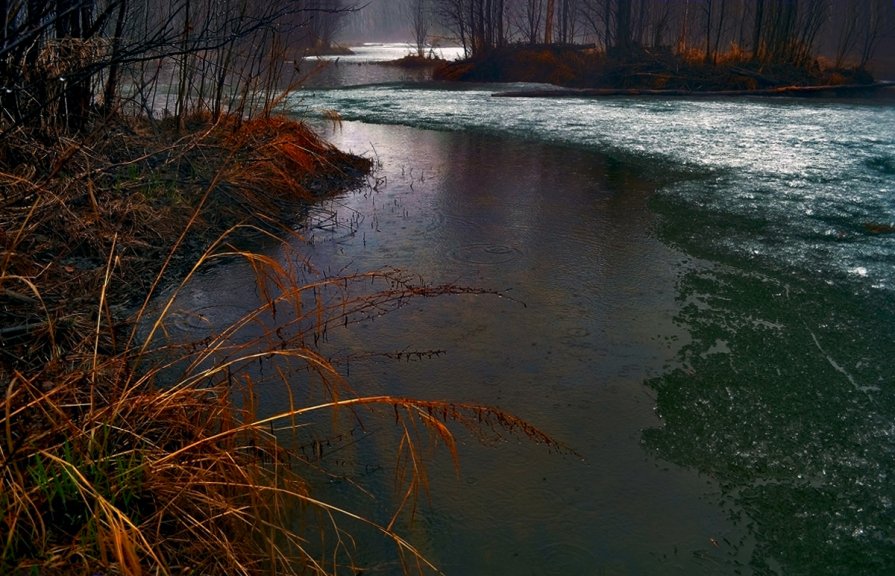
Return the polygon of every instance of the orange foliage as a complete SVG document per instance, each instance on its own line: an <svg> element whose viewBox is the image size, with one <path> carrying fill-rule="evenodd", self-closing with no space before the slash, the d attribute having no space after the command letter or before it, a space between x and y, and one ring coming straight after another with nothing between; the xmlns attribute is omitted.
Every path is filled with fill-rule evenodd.
<svg viewBox="0 0 895 576"><path fill-rule="evenodd" d="M833 72L829 74L829 80L828 84L833 85L843 85L849 83L849 80L842 74L838 72Z"/></svg>
<svg viewBox="0 0 895 576"><path fill-rule="evenodd" d="M238 188L269 194L280 194L309 201L315 194L307 188L306 183L313 178L318 183L323 179L334 177L343 177L346 163L362 172L369 168L369 161L343 154L314 134L304 123L283 117L260 117L238 123L230 119L226 123L232 130L225 140L225 146L235 161L225 168L222 180Z"/></svg>
<svg viewBox="0 0 895 576"><path fill-rule="evenodd" d="M733 42L726 52L720 52L716 55L718 64L733 64L747 62L751 59L751 51L746 50L737 43Z"/></svg>

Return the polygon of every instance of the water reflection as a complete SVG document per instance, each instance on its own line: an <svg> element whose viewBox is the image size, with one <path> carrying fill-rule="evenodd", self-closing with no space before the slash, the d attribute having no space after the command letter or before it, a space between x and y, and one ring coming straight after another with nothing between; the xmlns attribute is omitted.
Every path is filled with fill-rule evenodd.
<svg viewBox="0 0 895 576"><path fill-rule="evenodd" d="M458 481L445 460L433 465L432 503L415 535L440 567L453 574L685 573L706 574L731 573L747 561L750 544L740 528L731 525L715 501L718 488L696 474L655 460L641 450L641 429L656 426L653 395L642 383L671 365L688 335L671 321L678 310L674 286L680 274L694 265L655 238L655 220L645 205L652 189L627 168L582 151L486 136L347 123L329 135L339 147L375 156L382 165L379 191L349 195L324 208L349 227L313 231L308 256L324 271L352 271L389 265L406 268L435 283L452 282L504 291L515 299L457 296L421 301L362 328L330 333L327 348L332 353L418 349L444 350L447 354L420 361L353 360L350 379L359 387L430 398L462 399L497 405L528 419L576 448L585 460L556 456L522 442L484 448L468 440L462 448L462 473Z"/></svg>
<svg viewBox="0 0 895 576"><path fill-rule="evenodd" d="M364 62L346 62L331 60L316 62L309 62L301 65L301 71L304 75L299 90L291 96L298 102L292 105L301 106L302 92L317 89L331 87L336 81L348 86L389 83L394 82L421 82L431 78L431 68L404 68L398 66Z"/></svg>
<svg viewBox="0 0 895 576"><path fill-rule="evenodd" d="M398 82L420 82L430 79L434 66L422 67L400 67L389 63L406 56L416 54L416 46L404 43L393 43L383 44L372 43L351 47L353 54L312 57L303 59L298 66L307 77L300 87L305 90L312 89ZM427 50L426 55L450 61L462 57L464 50L460 47L434 47Z"/></svg>
<svg viewBox="0 0 895 576"><path fill-rule="evenodd" d="M309 61L331 61L338 60L348 62L361 62L368 63L393 61L409 55L417 54L417 45L409 43L365 43L349 47L352 54L342 55L329 55L305 58ZM425 55L446 60L456 60L462 57L464 53L463 48L458 46L430 46L425 49Z"/></svg>
<svg viewBox="0 0 895 576"><path fill-rule="evenodd" d="M412 301L403 309L351 327L330 326L319 350L338 361L354 387L366 395L379 393L492 404L525 418L576 449L583 458L556 455L518 438L484 446L461 432L461 472L456 475L446 455L430 463L431 494L418 521L405 527L415 544L448 574L724 574L746 569L752 548L743 526L732 523L719 503L720 489L707 477L657 460L641 447L641 430L657 426L654 393L642 383L677 365L677 353L690 341L686 331L672 321L681 311L674 292L678 278L702 267L657 240L655 218L645 205L653 189L625 166L581 150L469 133L447 133L346 122L328 135L341 148L373 156L381 166L372 182L376 188L351 193L315 208L299 230L303 240L271 251L283 264L301 274L319 278L398 265L432 283L460 284L499 291L511 297L458 295ZM393 500L393 477L388 468L395 432L392 424L364 424L326 415L288 441L310 454L320 453L339 474L314 483L318 495L387 524ZM180 311L202 306L203 322L171 326L171 337L200 339L216 332L241 304L248 309L258 302L258 287L252 266L239 264L206 270L180 299ZM302 368L273 360L260 360L253 378L285 376L291 384L255 388L261 412L280 411L315 394ZM398 573L398 566L378 563L393 553L373 537L361 539L356 558L384 573ZM236 338L248 339L291 317L287 309L248 325ZM371 497L351 488L356 481L369 489ZM438 351L418 358L405 353Z"/></svg>

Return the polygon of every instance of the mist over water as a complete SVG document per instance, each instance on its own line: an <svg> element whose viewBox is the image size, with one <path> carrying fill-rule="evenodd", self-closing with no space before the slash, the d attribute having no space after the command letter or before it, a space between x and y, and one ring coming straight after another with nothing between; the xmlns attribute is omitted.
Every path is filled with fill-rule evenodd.
<svg viewBox="0 0 895 576"><path fill-rule="evenodd" d="M367 43L351 47L352 54L315 56L305 58L299 63L299 67L307 76L302 85L304 90L329 87L334 86L368 85L398 81L416 83L422 82L430 78L433 66L421 66L403 67L394 65L394 62L409 55L417 55L417 48L415 44L405 43ZM462 57L464 49L454 46L428 46L423 55L450 61Z"/></svg>
<svg viewBox="0 0 895 576"><path fill-rule="evenodd" d="M358 45L354 45L350 47L352 54L340 55L326 55L307 57L307 61L336 61L359 64L380 63L393 61L409 55L417 55L417 48L415 44L407 43L388 43L369 42ZM461 58L464 52L462 47L450 46L427 46L424 51L425 56L451 61Z"/></svg>

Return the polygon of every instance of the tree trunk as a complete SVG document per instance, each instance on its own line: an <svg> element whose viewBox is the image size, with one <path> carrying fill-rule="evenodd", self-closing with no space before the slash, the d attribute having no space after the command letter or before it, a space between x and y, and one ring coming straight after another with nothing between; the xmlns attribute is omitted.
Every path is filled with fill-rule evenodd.
<svg viewBox="0 0 895 576"><path fill-rule="evenodd" d="M712 58L712 65L716 64L719 51L720 42L724 29L724 25L726 13L726 6L723 0L720 2L718 20Z"/></svg>
<svg viewBox="0 0 895 576"><path fill-rule="evenodd" d="M187 99L189 91L188 83L190 79L189 66L192 56L188 51L190 41L191 21L190 0L186 0L184 8L184 17L181 41L181 48L179 76L179 85L175 113L178 119L178 126L180 130L185 129L185 110L188 105Z"/></svg>
<svg viewBox="0 0 895 576"><path fill-rule="evenodd" d="M500 46L504 46L506 42L506 38L504 26L505 4L505 0L497 0L497 44Z"/></svg>
<svg viewBox="0 0 895 576"><path fill-rule="evenodd" d="M631 45L631 7L630 0L617 0L616 19L616 31L615 46L620 55L626 55L630 53Z"/></svg>
<svg viewBox="0 0 895 576"><path fill-rule="evenodd" d="M9 5L8 0L0 0L0 18L2 18L2 28L0 28L0 51L5 51L9 34Z"/></svg>
<svg viewBox="0 0 895 576"><path fill-rule="evenodd" d="M614 44L611 32L611 3L609 0L605 0L604 5L603 17L604 37L604 50L608 53L610 49Z"/></svg>
<svg viewBox="0 0 895 576"><path fill-rule="evenodd" d="M59 116L55 121L66 125L71 129L77 130L84 126L88 118L92 99L90 61L89 49L83 42L91 23L93 8L93 0L56 0L55 30L58 43L56 49L59 53L55 56L63 61L68 61L69 69L64 72L62 101Z"/></svg>
<svg viewBox="0 0 895 576"><path fill-rule="evenodd" d="M553 41L554 15L555 9L555 0L547 0L546 16L544 40L545 44L551 44Z"/></svg>
<svg viewBox="0 0 895 576"><path fill-rule="evenodd" d="M764 18L764 0L757 0L755 10L755 21L753 29L752 58L753 61L757 61L760 57L762 40L762 30Z"/></svg>
<svg viewBox="0 0 895 576"><path fill-rule="evenodd" d="M125 17L127 10L127 0L120 0L113 39L112 40L112 50L107 81L104 92L103 103L103 111L105 115L110 115L114 110L114 105L116 98L120 66L120 58L121 40L123 33Z"/></svg>

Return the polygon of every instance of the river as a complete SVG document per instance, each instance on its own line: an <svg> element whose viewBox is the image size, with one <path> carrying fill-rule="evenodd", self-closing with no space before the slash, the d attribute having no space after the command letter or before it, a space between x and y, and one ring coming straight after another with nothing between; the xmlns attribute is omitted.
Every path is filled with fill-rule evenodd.
<svg viewBox="0 0 895 576"><path fill-rule="evenodd" d="M515 436L481 444L461 433L459 475L444 454L430 463L431 490L407 531L411 541L447 574L882 574L895 570L895 254L895 105L874 102L809 100L608 98L595 100L491 98L492 93L520 85L447 85L415 82L377 68L374 82L329 88L312 85L290 96L291 112L311 119L336 146L375 158L378 168L369 186L324 203L308 213L292 246L270 249L284 263L306 257L320 276L396 267L430 282L494 290L504 295L460 294L420 299L367 323L329 332L320 349L334 358L352 356L347 378L358 391L493 404L525 419L577 451L559 455ZM387 424L370 428L351 450L333 450L332 459L344 458L344 478L331 487L333 497L386 522L392 474L373 465ZM202 330L213 330L256 301L252 268L236 264L204 272L178 303L184 309L203 309ZM363 544L354 557L372 564L371 573L398 573L385 548ZM259 391L271 410L289 406L285 391ZM373 486L373 496L357 495L349 480ZM326 109L339 111L341 124L319 119ZM409 351L438 352L406 360ZM187 322L185 335L202 335Z"/></svg>

